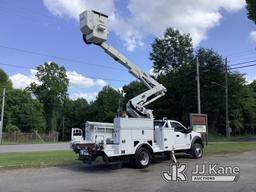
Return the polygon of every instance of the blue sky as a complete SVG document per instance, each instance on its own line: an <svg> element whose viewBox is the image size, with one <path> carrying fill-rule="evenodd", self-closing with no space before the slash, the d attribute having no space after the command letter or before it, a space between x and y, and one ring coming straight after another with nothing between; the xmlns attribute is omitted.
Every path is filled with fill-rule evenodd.
<svg viewBox="0 0 256 192"><path fill-rule="evenodd" d="M82 40L77 18L79 13L85 9L96 9L102 11L110 16L110 32L108 42L129 58L133 62L147 72L152 68L152 63L149 59L150 47L155 37L160 36L168 25L187 33L191 33L196 47L212 48L230 60L230 64L256 59L256 33L256 25L247 18L243 0L225 0L213 2L209 0L192 0L188 1L162 0L149 2L145 0L72 0L25 0L21 1L15 0L0 0L0 67L8 73L15 87L20 88L24 87L35 80L33 68L47 61L54 61L67 69L71 84L69 88L69 93L72 98L84 97L91 101L103 86L108 84L115 88L121 87L134 79L124 68L109 57L99 47L85 45ZM248 80L256 79L255 67L240 69L241 73L245 73ZM8 65L15 65L15 68Z"/></svg>

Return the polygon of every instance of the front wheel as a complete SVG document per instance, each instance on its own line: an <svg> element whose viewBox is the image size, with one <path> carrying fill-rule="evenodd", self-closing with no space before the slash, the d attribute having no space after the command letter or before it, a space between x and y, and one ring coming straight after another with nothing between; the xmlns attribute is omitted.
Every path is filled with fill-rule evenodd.
<svg viewBox="0 0 256 192"><path fill-rule="evenodd" d="M191 154L193 157L193 158L197 159L202 158L203 154L203 148L201 144L197 143L196 143L192 145L191 150Z"/></svg>
<svg viewBox="0 0 256 192"><path fill-rule="evenodd" d="M151 154L149 150L145 148L140 148L136 153L134 159L135 166L138 168L144 168L148 167L149 163L150 165L151 159Z"/></svg>

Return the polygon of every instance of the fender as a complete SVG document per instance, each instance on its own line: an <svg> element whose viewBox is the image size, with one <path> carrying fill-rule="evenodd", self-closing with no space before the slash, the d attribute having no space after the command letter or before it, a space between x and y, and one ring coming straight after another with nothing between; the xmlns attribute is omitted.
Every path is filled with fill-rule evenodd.
<svg viewBox="0 0 256 192"><path fill-rule="evenodd" d="M191 148L194 143L198 143L202 145L203 149L204 148L204 144L201 137L197 136L195 136L192 140L191 144Z"/></svg>
<svg viewBox="0 0 256 192"><path fill-rule="evenodd" d="M151 146L147 143L140 143L136 148L134 152L134 155L138 150L139 149L142 147L144 147L147 148L152 154L153 152L153 150Z"/></svg>

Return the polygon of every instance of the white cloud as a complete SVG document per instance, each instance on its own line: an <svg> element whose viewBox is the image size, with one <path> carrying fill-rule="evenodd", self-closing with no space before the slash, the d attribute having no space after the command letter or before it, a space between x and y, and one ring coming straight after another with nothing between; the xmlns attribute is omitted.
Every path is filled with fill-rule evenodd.
<svg viewBox="0 0 256 192"><path fill-rule="evenodd" d="M252 80L246 80L245 84L248 85L252 83L254 81Z"/></svg>
<svg viewBox="0 0 256 192"><path fill-rule="evenodd" d="M244 0L213 0L189 0L191 1L183 0L159 0L157 1L151 0L149 4L148 0L130 0L128 7L133 16L133 22L135 22L137 26L141 27L145 31L154 34L158 36L164 32L166 28L170 26L179 30L184 33L190 33L193 39L195 47L203 40L207 38L207 32L212 28L219 24L220 20L223 17L219 11L223 9L230 12L239 10L243 8L245 4Z"/></svg>
<svg viewBox="0 0 256 192"><path fill-rule="evenodd" d="M143 45L142 36L138 30L115 12L114 0L75 0L77 1L71 0L43 0L43 3L52 14L57 16L72 19L76 19L74 20L79 21L79 14L85 10L96 10L104 13L108 15L110 20L109 25L110 30L119 36L119 38L123 40L125 48L130 51L133 51L135 47Z"/></svg>
<svg viewBox="0 0 256 192"><path fill-rule="evenodd" d="M52 14L62 17L71 18L78 21L78 14L87 9L92 9L104 12L109 15L110 30L114 32L122 39L127 50L132 51L138 46L143 46L143 38L148 34L152 34L157 36L162 35L167 27L172 27L177 29L184 33L190 33L193 39L194 45L195 47L203 40L207 38L208 31L219 24L222 17L220 10L224 10L230 12L238 11L245 6L245 0L195 0L178 0L129 0L128 3L128 9L130 13L129 17L125 18L117 13L115 6L114 0L66 0L43 0L44 4Z"/></svg>
<svg viewBox="0 0 256 192"><path fill-rule="evenodd" d="M95 84L101 87L103 87L107 85L107 82L101 79L97 79L95 82Z"/></svg>
<svg viewBox="0 0 256 192"><path fill-rule="evenodd" d="M135 28L135 26L130 23L126 21L120 16L116 14L112 14L109 18L109 22L110 30L112 30L118 35L120 39L124 41L124 47L129 51L133 51L136 47L145 45L142 43L143 35L139 30Z"/></svg>
<svg viewBox="0 0 256 192"><path fill-rule="evenodd" d="M29 86L32 82L36 82L38 85L39 83L35 76L36 72L36 70L32 69L30 69L30 73L29 75L25 75L20 73L15 74L11 76L10 77L11 82L12 80L13 87L19 89L23 89Z"/></svg>
<svg viewBox="0 0 256 192"><path fill-rule="evenodd" d="M78 93L74 93L70 95L70 98L73 100L75 100L79 98L83 98L90 102L91 101L95 100L98 94L98 92L91 92L93 93L87 92L76 92Z"/></svg>
<svg viewBox="0 0 256 192"><path fill-rule="evenodd" d="M256 77L254 76L253 76L247 74L245 78L246 82L244 83L247 85L251 84L252 82L256 80Z"/></svg>
<svg viewBox="0 0 256 192"><path fill-rule="evenodd" d="M152 68L148 71L148 75L149 74L155 78L156 78L160 75L166 75L166 70L160 70L157 72L154 71L154 68ZM173 69L172 67L169 67L169 71Z"/></svg>
<svg viewBox="0 0 256 192"><path fill-rule="evenodd" d="M67 74L69 81L71 87L72 85L86 88L96 86L104 87L103 86L107 85L107 82L101 79L97 79L95 80L87 77L74 71L67 71Z"/></svg>
<svg viewBox="0 0 256 192"><path fill-rule="evenodd" d="M256 31L252 31L251 33L250 31L250 36L252 40L256 42Z"/></svg>
<svg viewBox="0 0 256 192"><path fill-rule="evenodd" d="M67 74L69 81L70 85L73 85L83 87L92 87L95 83L93 79L89 78L86 77L74 71L68 71Z"/></svg>
<svg viewBox="0 0 256 192"><path fill-rule="evenodd" d="M112 0L103 0L105 1L99 0L43 0L44 4L51 13L57 16L64 17L71 19L79 20L79 14L85 10L96 10L104 13L110 15L114 12L114 1Z"/></svg>
<svg viewBox="0 0 256 192"><path fill-rule="evenodd" d="M120 88L114 88L116 91L123 92L123 87L118 87Z"/></svg>
<svg viewBox="0 0 256 192"><path fill-rule="evenodd" d="M107 82L101 79L97 79L95 80L87 77L74 71L67 71L67 75L70 82L70 86L77 86L83 88L88 88L97 86L102 87L108 84L107 83ZM30 85L33 82L39 84L39 82L35 76L35 75L37 71L33 69L31 69L29 75L25 75L20 73L15 74L11 76L10 77L11 80L13 84L13 87L16 88L23 89Z"/></svg>
<svg viewBox="0 0 256 192"><path fill-rule="evenodd" d="M154 68L151 68L148 72L148 74L154 76L155 75L154 70Z"/></svg>

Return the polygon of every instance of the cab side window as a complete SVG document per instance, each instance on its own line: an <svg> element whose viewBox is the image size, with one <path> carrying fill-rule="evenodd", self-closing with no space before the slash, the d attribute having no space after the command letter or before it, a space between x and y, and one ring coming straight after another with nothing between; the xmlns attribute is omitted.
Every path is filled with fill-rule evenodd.
<svg viewBox="0 0 256 192"><path fill-rule="evenodd" d="M180 125L180 124L175 122L171 122L171 126L173 127L175 132L180 132L184 131L184 127Z"/></svg>

